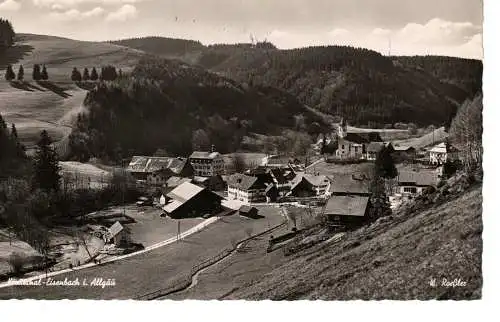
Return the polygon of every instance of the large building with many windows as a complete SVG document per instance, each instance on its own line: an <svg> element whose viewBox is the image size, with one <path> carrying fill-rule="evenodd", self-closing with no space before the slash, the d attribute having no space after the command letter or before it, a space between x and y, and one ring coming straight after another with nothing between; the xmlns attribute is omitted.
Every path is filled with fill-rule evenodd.
<svg viewBox="0 0 500 322"><path fill-rule="evenodd" d="M221 154L217 152L204 152L196 151L191 154L189 159L194 171L195 176L210 177L224 174L224 160Z"/></svg>

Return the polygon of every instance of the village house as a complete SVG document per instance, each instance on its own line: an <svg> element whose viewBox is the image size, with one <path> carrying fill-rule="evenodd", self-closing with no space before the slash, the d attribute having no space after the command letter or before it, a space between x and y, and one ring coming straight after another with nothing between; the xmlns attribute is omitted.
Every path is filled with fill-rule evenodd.
<svg viewBox="0 0 500 322"><path fill-rule="evenodd" d="M203 177L195 176L193 179L193 183L204 187L212 191L222 191L226 189L226 183L222 177L221 175L214 175L216 176L207 177Z"/></svg>
<svg viewBox="0 0 500 322"><path fill-rule="evenodd" d="M331 182L329 192L330 195L345 196L351 195L364 196L370 196L370 178L366 175L362 173L336 173L328 177Z"/></svg>
<svg viewBox="0 0 500 322"><path fill-rule="evenodd" d="M252 176L237 173L232 175L228 177L227 181L228 191L228 200L238 200L245 203L251 203L266 202L266 190L268 185L262 177Z"/></svg>
<svg viewBox="0 0 500 322"><path fill-rule="evenodd" d="M428 169L426 170L400 170L397 177L398 185L398 193L404 196L411 196L422 193L426 188L432 186L436 186L439 180L439 175L438 171Z"/></svg>
<svg viewBox="0 0 500 322"><path fill-rule="evenodd" d="M185 182L167 194L168 199L165 205L162 209L169 216L176 219L183 218L201 217L207 214L217 213L221 211L221 197L205 188L193 184L188 182Z"/></svg>
<svg viewBox="0 0 500 322"><path fill-rule="evenodd" d="M258 209L254 207L247 205L242 205L239 209L238 211L239 215L250 218L255 219L259 218Z"/></svg>
<svg viewBox="0 0 500 322"><path fill-rule="evenodd" d="M417 152L415 148L411 146L403 145L393 145L392 148L392 153L393 159L397 162L399 162L407 160L415 160L417 156Z"/></svg>
<svg viewBox="0 0 500 322"><path fill-rule="evenodd" d="M430 164L435 165L442 165L448 161L453 161L458 159L458 150L453 146L445 142L444 142L432 147L429 151L429 160Z"/></svg>
<svg viewBox="0 0 500 322"><path fill-rule="evenodd" d="M366 152L365 159L371 161L375 161L379 153L384 147L391 150L392 153L393 149L393 148L391 143L379 142L371 142L367 145L366 150Z"/></svg>
<svg viewBox="0 0 500 322"><path fill-rule="evenodd" d="M134 156L127 167L127 171L137 180L146 182L150 185L155 185L160 186L165 185L168 179L173 176L184 177L189 177L193 176L194 172L193 168L186 158L162 157Z"/></svg>
<svg viewBox="0 0 500 322"><path fill-rule="evenodd" d="M225 165L223 157L220 153L212 151L213 152L206 152L194 151L189 158L189 160L194 170L194 175L204 177L211 177L217 175L221 175L224 173L224 169Z"/></svg>
<svg viewBox="0 0 500 322"><path fill-rule="evenodd" d="M317 176L308 174L299 174L293 181L290 191L289 196L300 197L305 197L322 196L326 194L330 187L330 183L329 179L325 176L321 175Z"/></svg>
<svg viewBox="0 0 500 322"><path fill-rule="evenodd" d="M342 159L365 159L368 149L368 145L372 142L383 142L378 132L371 132L349 133L347 129L347 123L343 118L338 128L338 147L336 151L336 157Z"/></svg>
<svg viewBox="0 0 500 322"><path fill-rule="evenodd" d="M367 219L370 204L369 197L365 196L351 195L339 196L335 195L330 197L325 207L324 214L330 223L336 225L357 226L363 224Z"/></svg>
<svg viewBox="0 0 500 322"><path fill-rule="evenodd" d="M130 234L129 230L123 227L119 221L116 221L108 230L107 234L105 234L104 239L105 243L110 243L115 244L116 247L127 246L130 242Z"/></svg>

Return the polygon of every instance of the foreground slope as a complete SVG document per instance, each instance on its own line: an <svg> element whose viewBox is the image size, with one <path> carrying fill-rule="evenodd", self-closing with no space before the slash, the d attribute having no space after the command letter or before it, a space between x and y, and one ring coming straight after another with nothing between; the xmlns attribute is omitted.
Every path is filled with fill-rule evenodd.
<svg viewBox="0 0 500 322"><path fill-rule="evenodd" d="M21 141L29 147L33 145L42 129L47 129L55 141L63 138L70 132L74 114L81 110L86 91L71 82L70 77L72 69L77 66L81 71L84 67L91 68L111 64L126 71L131 69L144 54L140 51L112 44L79 41L58 37L28 34L17 34L15 45L0 54L0 112L7 122L16 124ZM18 73L18 66L22 64L25 70L25 79L27 83L25 86L14 86L5 81L3 76L7 64L13 65L14 71ZM48 71L50 84L46 85L34 82L31 77L33 64L46 64Z"/></svg>
<svg viewBox="0 0 500 322"><path fill-rule="evenodd" d="M233 290L220 299L269 299L280 300L313 299L333 300L363 299L367 300L380 299L477 299L481 297L482 278L481 271L482 237L482 199L480 183L468 188L463 178L444 186L439 192L422 198L404 211L395 213L392 218L384 218L371 225L348 234L346 238L337 244L323 244L282 259L270 272L264 272L251 282L240 285L233 285ZM442 285L443 278L450 282L457 278L467 284L463 286L447 287ZM436 286L431 286L430 279L436 279Z"/></svg>

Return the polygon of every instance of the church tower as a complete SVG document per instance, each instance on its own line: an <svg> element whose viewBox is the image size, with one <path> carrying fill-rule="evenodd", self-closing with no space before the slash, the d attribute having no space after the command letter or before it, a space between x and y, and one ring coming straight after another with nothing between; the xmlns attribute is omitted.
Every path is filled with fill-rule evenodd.
<svg viewBox="0 0 500 322"><path fill-rule="evenodd" d="M340 123L338 127L338 137L341 138L345 138L347 134L347 123L344 118L342 118Z"/></svg>

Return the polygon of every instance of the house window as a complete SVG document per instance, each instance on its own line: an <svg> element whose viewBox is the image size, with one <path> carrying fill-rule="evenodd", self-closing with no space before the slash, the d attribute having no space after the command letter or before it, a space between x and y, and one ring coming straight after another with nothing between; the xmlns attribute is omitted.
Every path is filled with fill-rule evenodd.
<svg viewBox="0 0 500 322"><path fill-rule="evenodd" d="M417 192L417 188L415 187L404 187L403 190L406 193L410 193L415 194Z"/></svg>

